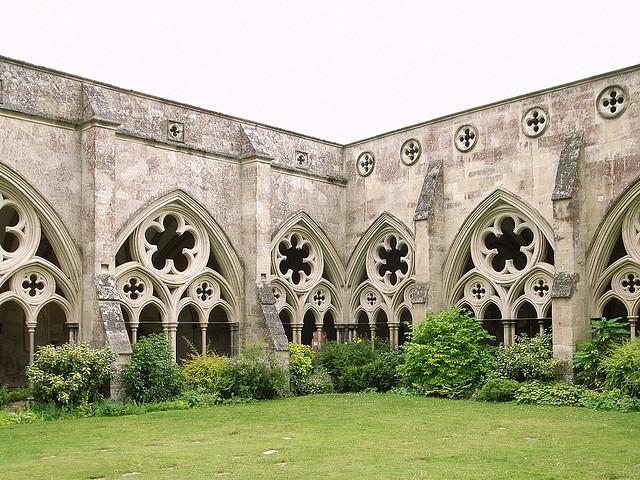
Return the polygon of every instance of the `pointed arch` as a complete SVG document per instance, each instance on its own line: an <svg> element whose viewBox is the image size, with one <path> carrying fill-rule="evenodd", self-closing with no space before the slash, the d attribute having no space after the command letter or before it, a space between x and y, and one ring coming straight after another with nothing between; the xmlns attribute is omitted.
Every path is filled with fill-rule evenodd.
<svg viewBox="0 0 640 480"><path fill-rule="evenodd" d="M116 237L114 257L116 253L133 233L136 228L142 224L145 220L169 206L176 207L190 216L194 216L207 230L216 259L220 264L224 276L236 292L241 292L243 273L240 258L223 229L219 225L206 208L183 190L177 189L159 198L138 210L119 231Z"/></svg>
<svg viewBox="0 0 640 480"><path fill-rule="evenodd" d="M552 228L543 216L534 208L515 194L503 188L498 188L484 199L467 217L462 224L449 249L445 258L443 273L444 287L444 292L451 292L460 277L468 257L467 253L470 248L471 240L473 232L481 222L490 218L493 212L503 207L510 209L528 218L539 229L552 250L554 249L554 240Z"/></svg>
<svg viewBox="0 0 640 480"><path fill-rule="evenodd" d="M415 252L415 244L414 235L408 227L400 220L389 212L383 212L369 227L358 242L349 258L346 274L347 284L352 288L357 287L362 269L365 268L366 259L369 248L376 238L383 236L387 233L395 233L401 235L408 245L412 253L412 264L409 271L413 272L413 252Z"/></svg>
<svg viewBox="0 0 640 480"><path fill-rule="evenodd" d="M324 263L329 273L330 281L338 287L342 287L345 283L345 268L344 263L331 241L322 228L304 211L299 211L291 216L279 225L272 237L272 263L275 263L274 253L280 241L289 233L296 230L306 233L321 250L322 252ZM273 265L274 273L278 266Z"/></svg>

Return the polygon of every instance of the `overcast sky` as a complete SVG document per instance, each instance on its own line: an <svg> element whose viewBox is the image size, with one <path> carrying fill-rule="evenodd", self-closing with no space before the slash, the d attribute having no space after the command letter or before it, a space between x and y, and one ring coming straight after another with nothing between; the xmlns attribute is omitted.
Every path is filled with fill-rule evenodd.
<svg viewBox="0 0 640 480"><path fill-rule="evenodd" d="M127 0L40 1L19 0L1 2L0 54L140 91L331 140L346 143L461 110L630 65L640 63L639 13L638 1L517 1L465 0L432 2L422 1L245 1Z"/></svg>

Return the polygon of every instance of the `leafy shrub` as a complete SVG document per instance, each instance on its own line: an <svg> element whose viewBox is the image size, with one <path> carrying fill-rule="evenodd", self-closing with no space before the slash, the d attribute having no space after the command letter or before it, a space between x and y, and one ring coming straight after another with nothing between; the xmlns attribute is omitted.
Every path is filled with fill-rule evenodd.
<svg viewBox="0 0 640 480"><path fill-rule="evenodd" d="M218 390L222 398L231 398L235 397L250 398L258 400L288 395L288 371L286 365L271 352L267 352L264 346L258 344L245 347L239 355L229 359L219 373Z"/></svg>
<svg viewBox="0 0 640 480"><path fill-rule="evenodd" d="M602 361L602 369L605 375L604 387L609 390L617 389L624 395L635 397L640 397L640 338L636 338L614 347L609 356Z"/></svg>
<svg viewBox="0 0 640 480"><path fill-rule="evenodd" d="M9 391L7 387L3 385L1 386L0 387L0 408L6 406L9 402Z"/></svg>
<svg viewBox="0 0 640 480"><path fill-rule="evenodd" d="M153 334L143 337L133 345L133 351L130 362L122 368L122 378L128 397L137 402L145 403L163 401L173 398L181 392L184 384L184 378L181 368L173 362L171 348L164 335L158 334Z"/></svg>
<svg viewBox="0 0 640 480"><path fill-rule="evenodd" d="M358 340L351 342L339 344L335 342L327 342L320 350L315 357L316 365L326 370L333 379L338 392L356 392L368 389L374 389L380 391L386 391L400 384L401 379L397 369L403 359L401 350L393 350L386 341L377 340L375 350L370 340Z"/></svg>
<svg viewBox="0 0 640 480"><path fill-rule="evenodd" d="M290 386L292 393L302 395L302 385L310 374L312 370L313 349L307 345L303 345L291 342L289 345L289 364Z"/></svg>
<svg viewBox="0 0 640 480"><path fill-rule="evenodd" d="M191 389L196 390L201 390L212 393L216 392L217 384L219 377L219 373L226 363L228 358L224 356L220 356L213 353L207 353L206 355L200 354L191 354L188 359L182 365L186 386Z"/></svg>
<svg viewBox="0 0 640 480"><path fill-rule="evenodd" d="M90 403L100 397L101 390L112 377L114 373L113 363L116 357L109 347L94 349L85 344L76 344L68 343L61 346L50 345L39 347L35 354L33 364L27 367L26 372L32 386L32 391L35 401L42 403L53 403L60 406L70 407Z"/></svg>
<svg viewBox="0 0 640 480"><path fill-rule="evenodd" d="M640 411L640 398L635 398L624 395L618 390L603 391L585 390L579 402L579 406L595 409L604 410L629 411Z"/></svg>
<svg viewBox="0 0 640 480"><path fill-rule="evenodd" d="M602 361L610 352L615 346L620 344L630 335L626 328L627 324L620 321L620 318L610 319L602 318L592 320L590 332L591 339L578 342L576 351L573 356L573 366L576 374L576 378L579 382L592 387L597 387L601 386L604 380L604 373L601 366Z"/></svg>
<svg viewBox="0 0 640 480"><path fill-rule="evenodd" d="M8 403L28 400L31 395L31 389L28 387L19 387L9 391L8 396Z"/></svg>
<svg viewBox="0 0 640 480"><path fill-rule="evenodd" d="M498 378L494 378L488 380L485 384L476 391L474 395L475 400L479 401L496 402L503 402L515 400L515 396L520 386L520 382L510 379Z"/></svg>
<svg viewBox="0 0 640 480"><path fill-rule="evenodd" d="M437 313L429 313L424 321L413 328L412 341L404 345L404 362L399 368L407 383L428 393L454 398L468 396L486 373L493 361L492 348L487 342L492 338L470 315L467 311L459 308L453 308Z"/></svg>
<svg viewBox="0 0 640 480"><path fill-rule="evenodd" d="M199 389L193 390L185 390L178 396L177 400L186 402L191 407L205 407L212 406L221 402L221 399L218 394Z"/></svg>
<svg viewBox="0 0 640 480"><path fill-rule="evenodd" d="M306 395L330 393L334 392L334 387L332 377L324 370L319 368L314 370L305 377L301 379L298 388L299 395Z"/></svg>
<svg viewBox="0 0 640 480"><path fill-rule="evenodd" d="M534 337L522 336L517 337L513 345L499 347L496 351L496 359L490 377L497 378L511 379L519 382L533 380L552 380L555 376L560 362L553 359L552 338L550 334L539 334Z"/></svg>
<svg viewBox="0 0 640 480"><path fill-rule="evenodd" d="M550 405L562 405L579 406L582 398L587 390L583 386L570 384L560 381L547 382L539 381L531 381L522 383L516 392L515 399L517 403L527 404Z"/></svg>

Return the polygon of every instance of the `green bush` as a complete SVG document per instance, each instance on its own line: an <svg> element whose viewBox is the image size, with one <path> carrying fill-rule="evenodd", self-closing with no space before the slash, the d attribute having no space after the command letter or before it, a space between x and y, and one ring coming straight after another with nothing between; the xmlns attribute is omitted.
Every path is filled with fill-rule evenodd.
<svg viewBox="0 0 640 480"><path fill-rule="evenodd" d="M28 387L19 387L8 391L8 401L9 403L13 402L24 401L31 397L31 389Z"/></svg>
<svg viewBox="0 0 640 480"><path fill-rule="evenodd" d="M492 337L473 319L467 311L459 308L453 308L437 313L429 313L424 321L413 328L412 341L404 345L404 363L398 368L407 383L428 393L454 398L469 396L486 374L493 361L493 348L487 344Z"/></svg>
<svg viewBox="0 0 640 480"><path fill-rule="evenodd" d="M288 370L286 365L271 352L267 352L264 346L259 344L245 347L238 356L230 358L221 370L219 375L218 388L219 393L222 398L232 398L237 397L260 400L288 395Z"/></svg>
<svg viewBox="0 0 640 480"><path fill-rule="evenodd" d="M194 390L200 390L215 394L220 372L228 360L226 356L220 356L213 353L207 353L206 355L198 354L191 354L187 360L182 364L182 368L187 388Z"/></svg>
<svg viewBox="0 0 640 480"><path fill-rule="evenodd" d="M608 355L615 346L620 344L630 335L626 328L627 324L620 321L620 318L610 319L602 318L591 321L591 327L590 331L591 339L578 342L576 351L573 356L573 365L576 375L576 380L588 386L595 387L601 387L604 380L604 374L601 363Z"/></svg>
<svg viewBox="0 0 640 480"><path fill-rule="evenodd" d="M476 391L473 398L478 401L498 402L514 401L516 393L520 387L520 383L516 380L500 378L494 378L488 380L485 384Z"/></svg>
<svg viewBox="0 0 640 480"><path fill-rule="evenodd" d="M391 349L387 342L376 340L374 349L370 340L357 339L356 341L339 344L335 342L327 342L316 355L315 360L316 365L326 370L332 376L337 392L356 392L371 389L386 391L399 385L401 380L397 370L402 361L402 351Z"/></svg>
<svg viewBox="0 0 640 480"><path fill-rule="evenodd" d="M607 391L603 391L585 390L579 402L579 406L595 409L604 410L627 411L640 411L640 398L635 398L624 395L619 391L615 390Z"/></svg>
<svg viewBox="0 0 640 480"><path fill-rule="evenodd" d="M587 390L584 386L570 384L560 381L545 382L543 381L530 381L521 383L515 396L516 403L526 404L551 405L559 405L580 406L580 402Z"/></svg>
<svg viewBox="0 0 640 480"><path fill-rule="evenodd" d="M640 338L635 338L615 347L608 356L602 362L602 369L605 375L604 385L605 389L612 390L618 390L624 395L632 397L640 397Z"/></svg>
<svg viewBox="0 0 640 480"><path fill-rule="evenodd" d="M557 372L560 362L553 359L552 338L550 334L539 334L534 337L520 336L516 338L516 342L512 345L499 347L496 351L496 359L490 375L493 378L513 379L519 382L533 380L550 380L556 377Z"/></svg>
<svg viewBox="0 0 640 480"><path fill-rule="evenodd" d="M312 370L313 349L307 345L303 345L291 342L289 345L289 364L290 388L292 393L298 395L305 395L302 392L302 385L310 374Z"/></svg>
<svg viewBox="0 0 640 480"><path fill-rule="evenodd" d="M332 378L325 370L319 368L312 371L305 377L301 379L298 388L299 395L308 395L329 393L333 393L334 389Z"/></svg>
<svg viewBox="0 0 640 480"><path fill-rule="evenodd" d="M70 407L86 404L100 398L103 387L113 376L114 370L113 363L116 357L109 347L94 349L85 344L78 344L68 343L61 346L50 345L39 347L35 354L33 364L27 367L26 372L32 386L32 393L36 402L45 403L53 403L59 406Z"/></svg>
<svg viewBox="0 0 640 480"><path fill-rule="evenodd" d="M153 334L143 337L133 345L133 351L130 362L122 368L122 378L127 395L131 400L144 403L164 401L175 397L182 391L184 384L184 378L181 368L173 362L171 348L164 335L158 334Z"/></svg>

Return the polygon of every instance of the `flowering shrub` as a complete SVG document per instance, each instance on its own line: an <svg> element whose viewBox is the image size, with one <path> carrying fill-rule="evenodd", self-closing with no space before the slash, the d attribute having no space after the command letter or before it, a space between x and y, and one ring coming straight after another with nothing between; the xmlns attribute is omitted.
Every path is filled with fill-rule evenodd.
<svg viewBox="0 0 640 480"><path fill-rule="evenodd" d="M312 369L313 350L310 346L298 344L293 342L289 344L289 364L290 386L292 393L297 394L302 394L302 385L311 373Z"/></svg>
<svg viewBox="0 0 640 480"><path fill-rule="evenodd" d="M496 360L490 376L496 378L512 379L520 382L531 380L550 380L554 378L560 362L553 359L552 344L552 338L550 334L539 334L534 337L521 336L516 338L516 342L512 345L499 347L496 352Z"/></svg>
<svg viewBox="0 0 640 480"><path fill-rule="evenodd" d="M213 353L207 353L206 355L198 354L191 354L188 359L182 365L183 372L185 377L186 386L191 389L200 390L214 394L217 390L217 384L220 372L227 362L228 358L224 356L220 356Z"/></svg>
<svg viewBox="0 0 640 480"><path fill-rule="evenodd" d="M33 364L27 368L27 375L32 385L32 395L37 402L44 403L53 403L59 406L69 407L87 404L99 398L101 390L112 377L114 373L113 363L116 357L109 347L94 349L85 344L76 344L68 343L61 346L48 345L40 348L36 351Z"/></svg>

